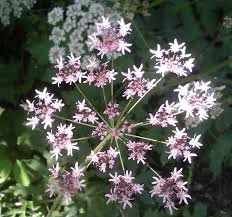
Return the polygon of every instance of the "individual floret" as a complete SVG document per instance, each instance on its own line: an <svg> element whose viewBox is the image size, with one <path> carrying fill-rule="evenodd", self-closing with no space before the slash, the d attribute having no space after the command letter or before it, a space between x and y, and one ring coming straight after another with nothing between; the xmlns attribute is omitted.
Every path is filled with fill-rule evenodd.
<svg viewBox="0 0 232 217"><path fill-rule="evenodd" d="M92 111L92 109L87 106L85 102L85 98L82 102L78 101L77 106L77 113L75 113L74 117L73 115L74 121L81 123L85 123L89 122L93 124L97 122L98 120L98 118L96 112Z"/></svg>
<svg viewBox="0 0 232 217"><path fill-rule="evenodd" d="M145 159L146 159L145 157L146 153L150 150L152 150L152 145L142 142L138 142L129 140L127 143L128 149L130 153L129 152L129 157L128 159L136 160L138 164L139 163L142 162L144 165L145 163Z"/></svg>
<svg viewBox="0 0 232 217"><path fill-rule="evenodd" d="M108 84L110 84L113 80L117 80L116 79L115 77L118 73L113 70L115 69L110 70L107 65L108 63L109 62L103 63L99 63L95 60L91 59L90 58L89 63L87 66L87 70L86 79L84 82L84 83L88 83L90 86L93 82L95 87L103 87Z"/></svg>
<svg viewBox="0 0 232 217"><path fill-rule="evenodd" d="M179 45L176 38L175 38L174 43L169 43L170 47L168 50L162 49L161 48L159 44L157 46L157 50L154 50L150 49L150 52L154 55L150 58L155 58L156 63L157 64L153 67L159 71L155 73L160 74L163 76L170 72L175 74L179 76L187 76L189 72L190 74L192 71L194 58L190 58L192 54L185 54L186 50L185 43L183 43Z"/></svg>
<svg viewBox="0 0 232 217"><path fill-rule="evenodd" d="M83 173L84 169L78 166L78 163L75 163L75 167L68 171L66 170L61 174L60 170L54 177L52 172L53 179L47 190L50 194L50 197L57 193L58 194L62 193L66 202L70 202L71 198L77 193L83 190L83 189L86 185L85 184L85 179L84 181L81 177L85 175Z"/></svg>
<svg viewBox="0 0 232 217"><path fill-rule="evenodd" d="M182 169L178 170L175 167L172 173L171 171L171 176L167 178L163 178L159 176L157 177L153 177L154 181L151 183L154 185L152 190L150 191L152 198L155 194L159 197L163 198L163 203L165 204L165 208L168 208L171 214L173 213L173 209L177 209L175 205L177 199L180 205L183 201L185 204L189 204L188 203L187 199L191 199L191 197L188 193L188 189L184 186L188 183L183 181L182 181L181 177L183 177L182 173Z"/></svg>
<svg viewBox="0 0 232 217"><path fill-rule="evenodd" d="M124 82L126 82L126 89L124 93L123 92L123 97L126 97L126 99L134 98L136 96L142 97L147 92L154 87L155 78L150 81L150 80L143 78L144 71L141 69L143 69L143 65L142 63L138 69L134 64L132 72L129 68L127 73L123 73L121 74L125 77L123 81Z"/></svg>
<svg viewBox="0 0 232 217"><path fill-rule="evenodd" d="M102 21L103 22L95 24L97 25L97 30L93 34L89 36L90 41L88 43L90 46L90 50L95 49L99 51L98 54L99 56L100 54L102 59L104 55L111 54L117 52L121 52L124 56L125 52L125 51L130 52L130 51L129 47L132 45L125 41L125 36L131 33L130 23L126 24L125 24L123 19L119 20L117 26L112 26L109 20L109 18L105 18L103 15L102 20Z"/></svg>
<svg viewBox="0 0 232 217"><path fill-rule="evenodd" d="M167 145L170 149L168 158L172 158L171 157L175 159L178 157L182 157L184 158L183 162L184 161L188 160L189 163L191 163L191 157L194 157L198 155L192 152L195 147L199 148L203 145L197 140L199 140L201 135L194 136L194 138L190 138L186 132L185 133L186 129L184 128L181 130L180 131L177 127L175 131L173 130L174 135L168 138L167 143Z"/></svg>
<svg viewBox="0 0 232 217"><path fill-rule="evenodd" d="M55 80L51 83L56 84L59 86L62 82L65 82L67 84L77 83L76 82L82 83L82 79L84 78L86 73L81 70L80 57L76 57L71 53L70 57L69 55L68 57L68 61L66 62L64 61L62 57L60 57L57 61L57 65L54 67L58 70L56 74L56 77L53 77L52 80Z"/></svg>
<svg viewBox="0 0 232 217"><path fill-rule="evenodd" d="M110 174L110 175L112 178L108 180L111 182L112 182L113 186L110 191L110 194L107 194L105 195L108 199L107 203L114 202L116 202L123 206L123 209L125 209L127 205L130 207L132 207L131 201L134 199L134 195L137 194L141 194L143 190L143 185L135 183L134 180L135 179L132 175L132 172L130 171L125 171L127 172L123 175L118 175L116 171L115 174L115 175Z"/></svg>
<svg viewBox="0 0 232 217"><path fill-rule="evenodd" d="M72 142L73 134L72 130L75 128L71 125L73 124L68 125L68 126L60 124L57 128L57 130L55 133L49 132L47 134L48 143L49 143L52 149L51 151L52 155L51 157L55 157L56 160L58 160L58 156L61 155L62 155L61 152L62 150L66 150L68 156L72 156L73 149L78 150L80 149L76 146L77 144L76 142Z"/></svg>
<svg viewBox="0 0 232 217"><path fill-rule="evenodd" d="M95 154L94 152L91 152L90 156L88 157L98 169L103 172L107 172L106 171L107 168L111 169L113 168L115 163L115 159L116 159L119 153L116 148L109 147L111 148L106 151L99 152Z"/></svg>
<svg viewBox="0 0 232 217"><path fill-rule="evenodd" d="M45 130L48 126L51 127L54 120L53 116L56 111L60 111L61 109L64 105L61 100L59 100L55 98L53 98L53 94L51 94L47 92L47 88L44 88L42 92L35 90L37 94L34 101L30 102L29 100L26 100L26 102L21 104L21 105L24 109L25 110L34 115L31 118L27 118L28 122L25 124L32 127L32 129L36 129L35 128L39 123L40 121L44 126Z"/></svg>
<svg viewBox="0 0 232 217"><path fill-rule="evenodd" d="M177 122L176 116L177 108L175 107L175 103L168 104L170 103L167 101L163 104L160 106L158 110L154 115L150 113L149 116L151 116L147 119L151 125L157 125L163 127L167 127L170 125L175 126L178 121Z"/></svg>
<svg viewBox="0 0 232 217"><path fill-rule="evenodd" d="M197 116L201 120L206 119L209 117L208 113L210 108L215 104L216 98L214 97L214 93L209 91L212 88L209 86L210 82L197 81L195 82L189 83L183 86L179 85L177 89L173 90L177 92L178 92L179 103L176 104L177 109L178 107L178 112L182 112L180 111L186 112L186 118L190 117L189 116L193 117Z"/></svg>

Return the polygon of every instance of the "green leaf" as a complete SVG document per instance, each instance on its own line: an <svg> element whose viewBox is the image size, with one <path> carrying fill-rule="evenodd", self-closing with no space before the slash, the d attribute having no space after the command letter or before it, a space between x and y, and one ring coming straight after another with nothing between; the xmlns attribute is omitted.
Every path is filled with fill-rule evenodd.
<svg viewBox="0 0 232 217"><path fill-rule="evenodd" d="M204 204L200 203L197 203L194 208L194 213L193 217L206 217L207 213L207 208Z"/></svg>
<svg viewBox="0 0 232 217"><path fill-rule="evenodd" d="M37 60L40 65L48 65L49 63L48 55L49 51L49 49L51 45L50 41L48 40L48 36L46 35L44 36L43 36L34 41L33 41L27 45L26 49L30 52L33 57Z"/></svg>
<svg viewBox="0 0 232 217"><path fill-rule="evenodd" d="M12 169L12 162L8 159L1 159L0 162L0 184L4 182L5 180L6 182L6 180L10 174Z"/></svg>
<svg viewBox="0 0 232 217"><path fill-rule="evenodd" d="M210 155L210 168L215 177L216 176L220 174L222 166L222 164L226 158L230 153L232 149L232 135L231 131L227 131L227 132L219 137L216 143L212 149Z"/></svg>
<svg viewBox="0 0 232 217"><path fill-rule="evenodd" d="M28 174L28 172L25 165L22 161L18 160L16 160L16 163L14 165L14 174L17 181L18 182L22 185L26 187L30 185L30 178Z"/></svg>

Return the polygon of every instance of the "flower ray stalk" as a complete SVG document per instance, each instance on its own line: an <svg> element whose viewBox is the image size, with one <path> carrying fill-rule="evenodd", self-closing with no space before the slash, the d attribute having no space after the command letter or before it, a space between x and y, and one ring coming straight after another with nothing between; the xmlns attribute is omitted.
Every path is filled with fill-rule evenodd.
<svg viewBox="0 0 232 217"><path fill-rule="evenodd" d="M149 138L135 135L131 134L126 134L128 133L124 134L130 137L142 139L149 141L156 142L160 143L167 144L166 142L162 141Z"/></svg>
<svg viewBox="0 0 232 217"><path fill-rule="evenodd" d="M75 85L77 89L82 96L93 109L98 115L102 120L104 123L108 125L107 121L102 117L102 116L96 109L86 96L76 83L75 84Z"/></svg>
<svg viewBox="0 0 232 217"><path fill-rule="evenodd" d="M53 117L55 117L59 119L67 121L73 123L85 126L93 128L97 128L96 127L95 125L85 123L77 122L73 120L62 117L57 115L53 115Z"/></svg>
<svg viewBox="0 0 232 217"><path fill-rule="evenodd" d="M119 145L117 139L115 139L116 145L119 151L120 162L124 173L125 175L125 169L122 157L120 147L119 149Z"/></svg>
<svg viewBox="0 0 232 217"><path fill-rule="evenodd" d="M128 111L124 116L125 117L120 118L122 119L118 121L118 125L116 126L120 126L120 125L126 118L129 114L136 106L152 89L157 86L157 84L161 81L163 77L160 78L155 82L154 87L150 89L141 97L137 100L134 104ZM129 102L128 103L129 105Z"/></svg>

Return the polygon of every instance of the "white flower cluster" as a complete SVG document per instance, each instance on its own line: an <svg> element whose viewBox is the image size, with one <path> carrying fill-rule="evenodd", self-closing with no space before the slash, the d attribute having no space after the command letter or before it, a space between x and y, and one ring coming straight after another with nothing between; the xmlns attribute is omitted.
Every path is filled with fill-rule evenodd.
<svg viewBox="0 0 232 217"><path fill-rule="evenodd" d="M28 9L26 10L30 10L36 2L36 0L0 0L0 22L5 26L6 26L10 24L10 18L11 16L19 18L21 17L23 10Z"/></svg>
<svg viewBox="0 0 232 217"><path fill-rule="evenodd" d="M73 4L64 9L59 7L55 7L52 11L48 13L48 23L53 26L52 32L49 37L49 40L52 41L53 45L50 49L49 55L49 59L51 63L55 63L57 59L61 56L65 56L69 53L73 53L77 56L81 56L85 58L83 59L89 58L88 51L88 46L86 43L88 36L92 34L94 30L96 30L95 24L101 21L103 16L105 15L105 7L101 4L93 0L75 0ZM111 14L110 17L112 19L119 17L119 14Z"/></svg>
<svg viewBox="0 0 232 217"><path fill-rule="evenodd" d="M209 108L208 114L209 118L215 119L222 113L224 109L223 110L222 103L218 100L223 96L222 93L223 89L225 89L225 88L224 84L223 86L215 87L210 88L208 91L210 93L214 93L214 97L216 100L211 108ZM202 121L198 116L192 117L193 116L188 116L190 117L185 118L185 126L188 128L197 127Z"/></svg>

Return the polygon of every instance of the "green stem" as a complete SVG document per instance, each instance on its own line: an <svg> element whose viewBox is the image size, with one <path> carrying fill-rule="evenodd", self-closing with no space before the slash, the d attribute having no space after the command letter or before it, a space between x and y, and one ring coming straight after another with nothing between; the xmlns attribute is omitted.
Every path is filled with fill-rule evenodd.
<svg viewBox="0 0 232 217"><path fill-rule="evenodd" d="M135 135L131 134L124 134L130 137L132 137L142 139L149 141L156 142L160 143L167 144L166 142L162 141L149 138Z"/></svg>
<svg viewBox="0 0 232 217"><path fill-rule="evenodd" d="M99 151L103 150L102 149L107 143L111 138L113 136L110 134L106 137L105 138L105 139L97 145L93 151L96 155ZM85 168L86 169L88 168L91 163L91 160L87 158L85 160L81 165L81 167Z"/></svg>
<svg viewBox="0 0 232 217"><path fill-rule="evenodd" d="M146 166L155 174L159 177L161 176L147 163L146 162Z"/></svg>
<svg viewBox="0 0 232 217"><path fill-rule="evenodd" d="M131 125L134 127L132 128L143 126L150 125L150 123L148 122L142 122L140 123L135 124Z"/></svg>
<svg viewBox="0 0 232 217"><path fill-rule="evenodd" d="M123 120L123 116L129 107L132 102L132 99L130 99L123 111L119 118L117 123L116 126L117 127L121 124Z"/></svg>
<svg viewBox="0 0 232 217"><path fill-rule="evenodd" d="M113 103L113 98L114 94L113 89L113 79L111 82L111 100ZM114 64L113 59L112 57L111 64L111 70L113 70Z"/></svg>
<svg viewBox="0 0 232 217"><path fill-rule="evenodd" d="M51 217L53 212L54 211L55 211L57 207L58 207L62 200L62 194L59 194L54 201L46 217Z"/></svg>
<svg viewBox="0 0 232 217"><path fill-rule="evenodd" d="M83 137L75 139L72 139L72 141L79 141L89 139L94 138L94 136L86 136L88 137Z"/></svg>
<svg viewBox="0 0 232 217"><path fill-rule="evenodd" d="M120 161L124 174L125 174L125 169L122 157L121 153L117 139L115 139L116 145L118 149L119 153Z"/></svg>
<svg viewBox="0 0 232 217"><path fill-rule="evenodd" d="M90 127L92 128L96 128L96 126L94 125L89 124L85 123L77 122L73 120L62 117L57 115L53 115L53 117L59 118L59 119L71 122L77 124Z"/></svg>
<svg viewBox="0 0 232 217"><path fill-rule="evenodd" d="M105 91L104 87L102 87L103 96L105 104L105 108L107 106L107 102L106 98Z"/></svg>
<svg viewBox="0 0 232 217"><path fill-rule="evenodd" d="M157 85L162 79L162 77L158 79L155 83L153 88L148 90L144 95L137 100L134 104L128 111L125 115L121 120L119 124L119 126L121 122L122 123L130 112L131 112L142 99L156 86L157 86Z"/></svg>

